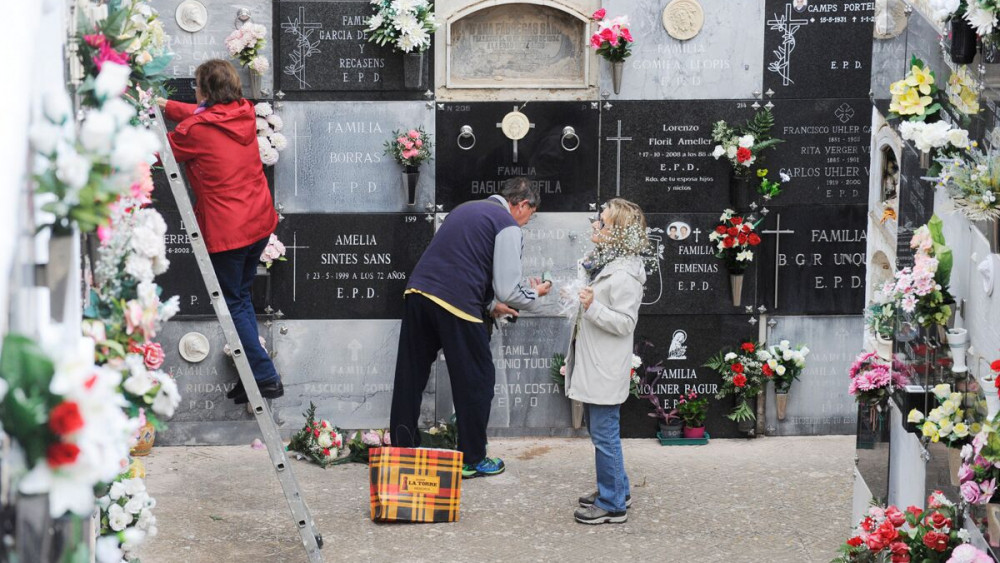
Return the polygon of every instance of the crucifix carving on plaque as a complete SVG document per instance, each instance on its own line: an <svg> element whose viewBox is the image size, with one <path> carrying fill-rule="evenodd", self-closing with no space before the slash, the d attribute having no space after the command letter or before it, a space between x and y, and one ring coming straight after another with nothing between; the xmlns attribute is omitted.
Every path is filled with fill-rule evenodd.
<svg viewBox="0 0 1000 563"><path fill-rule="evenodd" d="M529 118L524 114L520 112L518 107L515 105L512 111L505 115L501 123L497 123L496 127L500 129L513 143L513 163L518 163L518 141L526 136L530 129L534 128L535 124L530 122Z"/></svg>
<svg viewBox="0 0 1000 563"><path fill-rule="evenodd" d="M780 238L782 234L793 234L795 230L782 230L780 224L781 213L776 213L776 225L774 230L763 230L759 232L762 234L775 234L775 253L774 284L774 298L773 309L778 310L778 288L780 256Z"/></svg>
<svg viewBox="0 0 1000 563"><path fill-rule="evenodd" d="M616 142L617 146L616 155L616 197L620 197L620 184L621 162L621 148L622 141L631 141L633 137L622 137L622 124L621 120L617 120L617 135L613 137L607 137L606 140Z"/></svg>
<svg viewBox="0 0 1000 563"><path fill-rule="evenodd" d="M293 20L290 16L287 22L279 24L284 32L292 34L296 39L296 48L290 52L289 57L291 63L283 68L284 74L294 77L298 81L300 89L308 89L309 85L305 78L307 61L313 54L320 53L319 40L312 41L312 33L323 28L322 22L306 22L306 9L300 5L297 18Z"/></svg>
<svg viewBox="0 0 1000 563"><path fill-rule="evenodd" d="M293 153L293 193L296 197L298 194L298 174L297 145L299 139L307 139L311 138L311 135L299 135L297 128L298 123L296 119L293 123L293 133L292 137Z"/></svg>
<svg viewBox="0 0 1000 563"><path fill-rule="evenodd" d="M293 302L296 301L297 295L297 249L308 249L310 246L301 246L297 245L297 232L293 230L293 235L292 244L285 246L286 250L289 249L292 251L292 256L291 260L292 264L293 284Z"/></svg>

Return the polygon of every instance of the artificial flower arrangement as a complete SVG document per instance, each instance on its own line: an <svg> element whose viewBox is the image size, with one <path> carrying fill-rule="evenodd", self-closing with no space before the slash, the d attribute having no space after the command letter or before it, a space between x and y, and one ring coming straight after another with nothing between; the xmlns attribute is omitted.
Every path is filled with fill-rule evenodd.
<svg viewBox="0 0 1000 563"><path fill-rule="evenodd" d="M1000 219L1000 152L994 148L986 150L978 148L978 143L973 142L961 157L942 156L937 159L942 168L937 180L937 187L946 190L953 204L963 215L975 221Z"/></svg>
<svg viewBox="0 0 1000 563"><path fill-rule="evenodd" d="M686 395L682 394L677 400L677 413L687 428L703 428L704 426L708 408L708 397L700 396L695 392L690 390Z"/></svg>
<svg viewBox="0 0 1000 563"><path fill-rule="evenodd" d="M916 506L909 506L905 512L893 505L886 507L872 506L861 520L851 536L839 549L841 556L832 563L888 561L908 561L935 562L956 561L955 556L977 550L967 543L970 539L969 533L957 524L958 512L954 504L940 491L935 491L928 497L926 510ZM963 559L960 561L979 561L983 559Z"/></svg>
<svg viewBox="0 0 1000 563"><path fill-rule="evenodd" d="M762 367L766 363L757 352L763 350L756 341L748 340L741 343L736 351L724 349L708 360L704 365L717 372L722 376L722 382L716 395L717 400L732 395L736 400L736 406L726 418L738 422L757 419L754 410L750 405L750 401L759 395L768 379L773 376L773 371L765 372Z"/></svg>
<svg viewBox="0 0 1000 563"><path fill-rule="evenodd" d="M267 28L263 25L248 22L231 33L225 38L225 43L230 55L239 60L240 64L248 68L252 74L260 76L266 73L270 67L269 61L260 52L266 45Z"/></svg>
<svg viewBox="0 0 1000 563"><path fill-rule="evenodd" d="M883 294L890 295L898 310L908 315L913 315L921 326L945 325L951 314L949 303L954 302L948 290L953 259L950 248L946 245L942 230L943 226L940 219L935 214L929 222L915 231L911 239L910 246L915 249L914 266L905 268L895 273L895 281L886 283L881 290Z"/></svg>
<svg viewBox="0 0 1000 563"><path fill-rule="evenodd" d="M368 37L368 41L384 46L388 44L394 49L405 53L425 51L430 48L432 37L438 26L435 17L433 4L425 0L370 0L376 12L366 20Z"/></svg>
<svg viewBox="0 0 1000 563"><path fill-rule="evenodd" d="M564 355L560 353L554 353L550 363L550 379L562 389L565 389L566 364Z"/></svg>
<svg viewBox="0 0 1000 563"><path fill-rule="evenodd" d="M458 438L456 422L456 416L453 414L447 421L441 420L426 430L419 430L421 438L421 447L444 449L457 449Z"/></svg>
<svg viewBox="0 0 1000 563"><path fill-rule="evenodd" d="M893 360L891 366L884 363L875 352L859 354L849 369L849 394L854 396L857 403L870 406L884 404L888 399L893 388L903 386L909 382L909 370L900 362Z"/></svg>
<svg viewBox="0 0 1000 563"><path fill-rule="evenodd" d="M409 171L419 166L424 162L432 158L431 150L432 146L430 136L421 126L414 129L405 130L397 130L393 132L393 138L384 142L384 152Z"/></svg>
<svg viewBox="0 0 1000 563"><path fill-rule="evenodd" d="M279 161L279 152L284 150L288 143L287 138L280 132L283 128L283 119L275 113L271 105L266 102L255 103L256 125L256 131L260 157L263 164L271 167Z"/></svg>
<svg viewBox="0 0 1000 563"><path fill-rule="evenodd" d="M169 38L165 33L157 11L144 1L121 0L110 0L107 4L107 17L94 23L82 17L78 28L80 57L86 76L80 88L84 105L92 107L99 106L100 98L95 98L96 78L107 62L129 67L129 95L125 98L140 109L150 109L156 96L166 96L167 69L174 56L169 50Z"/></svg>
<svg viewBox="0 0 1000 563"><path fill-rule="evenodd" d="M790 181L790 175L780 171L778 180L772 180L768 178L769 169L761 168L756 171L756 175L760 182L757 188L757 192L767 200L773 199L782 193L782 184Z"/></svg>
<svg viewBox="0 0 1000 563"><path fill-rule="evenodd" d="M120 554L119 560L138 561L138 548L146 539L154 537L157 533L156 518L151 512L156 505L155 499L149 496L145 484L141 478L123 474L118 476L104 495L97 500L100 511L100 537L112 537L113 542L120 545Z"/></svg>
<svg viewBox="0 0 1000 563"><path fill-rule="evenodd" d="M932 391L939 404L925 416L920 410L914 408L908 413L907 422L920 425L922 435L935 443L940 441L952 448L961 448L971 441L972 422L967 415L967 410L962 408L964 398L962 393L954 392L949 384L943 383L934 387Z"/></svg>
<svg viewBox="0 0 1000 563"><path fill-rule="evenodd" d="M875 336L885 339L892 339L895 331L896 313L896 309L891 293L887 296L881 289L875 292L873 303L865 309L864 317L867 329Z"/></svg>
<svg viewBox="0 0 1000 563"><path fill-rule="evenodd" d="M640 368L642 365L642 358L634 353L632 357L630 372L629 376L630 386L629 393L638 399L640 396L640 385L642 384L643 378L640 374Z"/></svg>
<svg viewBox="0 0 1000 563"><path fill-rule="evenodd" d="M53 93L44 97L42 119L32 125L29 132L32 148L41 157L36 159L34 175L43 210L53 216L49 225L56 235L70 234L75 224L82 232L92 232L100 225L107 224L112 212L112 205L120 196L128 193L131 186L141 179L139 172L159 147L159 142L152 132L132 124L137 111L121 97L128 83L129 67L106 61L92 86L91 94L96 105L84 118L77 132L74 128L69 99L64 92Z"/></svg>
<svg viewBox="0 0 1000 563"><path fill-rule="evenodd" d="M5 337L0 362L0 421L5 431L24 453L24 463L29 471L18 481L18 489L25 494L48 494L50 514L55 519L69 512L89 517L95 505L94 487L101 483L112 482L126 465L130 442L138 427L138 421L129 419L123 411L126 402L119 389L121 374L111 369L94 365L93 340L80 336L70 342L51 342L43 346L24 336L11 333Z"/></svg>
<svg viewBox="0 0 1000 563"><path fill-rule="evenodd" d="M391 442L389 431L384 429L371 429L367 430L359 430L355 432L347 444L349 453L345 460L360 463L368 463L369 449L384 446L389 446Z"/></svg>
<svg viewBox="0 0 1000 563"><path fill-rule="evenodd" d="M722 215L713 232L709 233L709 241L715 244L716 248L715 257L723 260L728 271L732 274L742 274L753 260L754 254L752 248L760 244L761 240L760 236L755 232L755 228L760 221L753 223L731 209L726 209Z"/></svg>
<svg viewBox="0 0 1000 563"><path fill-rule="evenodd" d="M967 116L978 114L980 110L980 106L978 102L978 86L975 80L969 75L968 66L964 65L960 65L957 70L953 71L949 77L948 84L945 90L948 97L949 104L958 111Z"/></svg>
<svg viewBox="0 0 1000 563"><path fill-rule="evenodd" d="M272 233L269 238L269 240L260 257L259 261L265 265L267 269L270 269L274 261L288 261L285 256L286 250L285 245L278 239L276 235Z"/></svg>
<svg viewBox="0 0 1000 563"><path fill-rule="evenodd" d="M634 41L629 28L628 16L621 16L614 18L606 18L606 10L602 8L592 13L591 20L597 24L597 30L591 35L590 45L599 56L610 62L622 62L631 55L631 45Z"/></svg>
<svg viewBox="0 0 1000 563"><path fill-rule="evenodd" d="M342 432L326 420L317 421L315 417L316 406L310 401L310 406L304 414L305 418L304 426L291 439L285 450L298 452L298 459L307 459L324 468L336 463L344 443Z"/></svg>
<svg viewBox="0 0 1000 563"><path fill-rule="evenodd" d="M762 361L761 370L764 376L772 379L776 393L788 393L793 382L798 380L804 369L806 356L811 352L804 344L792 349L789 340L781 340L779 344L758 352L758 359Z"/></svg>
<svg viewBox="0 0 1000 563"><path fill-rule="evenodd" d="M901 118L911 121L926 121L931 118L936 118L942 107L941 103L937 101L938 91L934 72L920 59L913 54L910 63L910 68L904 78L891 84L889 89L892 96L889 107L890 118Z"/></svg>
<svg viewBox="0 0 1000 563"><path fill-rule="evenodd" d="M980 427L975 432L971 442L962 446L961 453L962 464L958 472L960 492L964 500L970 504L979 505L984 505L991 502L996 492L1000 470L997 465L1000 461L1000 437L991 423L982 424L974 423Z"/></svg>
<svg viewBox="0 0 1000 563"><path fill-rule="evenodd" d="M758 167L763 163L764 151L784 141L773 137L770 132L774 125L774 118L770 110L765 108L757 112L751 119L741 126L733 127L721 120L714 124L712 132L712 139L718 143L715 147L712 154L716 160L724 156L731 163L734 175L738 178L749 179L755 177L754 164Z"/></svg>

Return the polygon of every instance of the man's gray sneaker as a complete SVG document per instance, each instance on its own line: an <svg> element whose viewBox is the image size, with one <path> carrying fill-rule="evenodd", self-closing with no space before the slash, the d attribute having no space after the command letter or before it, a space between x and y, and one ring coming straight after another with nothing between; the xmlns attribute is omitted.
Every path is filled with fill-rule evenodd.
<svg viewBox="0 0 1000 563"><path fill-rule="evenodd" d="M588 524L623 523L627 521L627 511L617 512L608 512L596 506L589 506L591 507L577 509L574 514L576 521L581 523Z"/></svg>
<svg viewBox="0 0 1000 563"><path fill-rule="evenodd" d="M588 508L593 506L599 494L597 491L595 491L587 496L579 497L579 505L583 508ZM628 493L626 496L626 508L630 508L632 504L631 496Z"/></svg>

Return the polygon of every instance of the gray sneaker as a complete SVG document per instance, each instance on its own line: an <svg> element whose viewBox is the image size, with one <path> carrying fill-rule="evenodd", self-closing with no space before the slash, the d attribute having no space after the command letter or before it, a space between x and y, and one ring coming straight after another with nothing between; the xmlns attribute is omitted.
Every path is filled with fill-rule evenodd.
<svg viewBox="0 0 1000 563"><path fill-rule="evenodd" d="M578 501L580 506L583 508L588 508L593 506L599 494L598 491L595 491L587 496L579 497ZM632 504L632 499L630 494L626 494L626 508L630 508Z"/></svg>
<svg viewBox="0 0 1000 563"><path fill-rule="evenodd" d="M575 520L580 523L589 524L618 523L623 523L627 521L627 511L617 512L608 512L596 506L589 506L591 507L577 509L574 514Z"/></svg>

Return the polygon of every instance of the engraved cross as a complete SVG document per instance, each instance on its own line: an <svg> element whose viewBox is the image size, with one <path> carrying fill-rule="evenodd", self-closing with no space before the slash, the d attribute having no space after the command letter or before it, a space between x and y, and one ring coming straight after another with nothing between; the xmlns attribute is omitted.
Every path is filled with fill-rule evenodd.
<svg viewBox="0 0 1000 563"><path fill-rule="evenodd" d="M621 162L621 145L623 141L629 141L633 140L632 137L622 137L622 124L621 120L617 120L617 135L613 137L607 137L606 140L616 142L617 146L616 151L616 197L621 197L620 188Z"/></svg>
<svg viewBox="0 0 1000 563"><path fill-rule="evenodd" d="M793 230L782 230L780 224L781 213L776 213L776 225L774 230L763 230L759 232L762 234L775 234L775 249L774 288L774 298L773 309L778 310L778 286L779 274L780 252L780 236L783 234L791 234L796 232Z"/></svg>
<svg viewBox="0 0 1000 563"><path fill-rule="evenodd" d="M293 302L296 301L297 277L297 262L296 258L298 249L307 249L311 247L307 246L301 246L297 245L297 232L293 230L293 235L292 244L288 245L285 245L286 250L292 250L292 258L291 258L293 274Z"/></svg>

